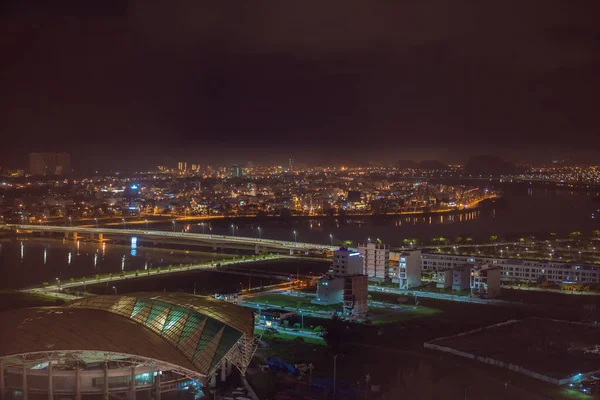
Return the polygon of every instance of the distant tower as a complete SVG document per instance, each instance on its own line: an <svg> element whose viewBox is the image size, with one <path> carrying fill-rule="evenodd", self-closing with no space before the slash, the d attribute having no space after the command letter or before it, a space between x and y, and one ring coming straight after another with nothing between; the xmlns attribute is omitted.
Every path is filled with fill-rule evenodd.
<svg viewBox="0 0 600 400"><path fill-rule="evenodd" d="M289 171L293 171L294 169L294 160L293 158L289 158Z"/></svg>

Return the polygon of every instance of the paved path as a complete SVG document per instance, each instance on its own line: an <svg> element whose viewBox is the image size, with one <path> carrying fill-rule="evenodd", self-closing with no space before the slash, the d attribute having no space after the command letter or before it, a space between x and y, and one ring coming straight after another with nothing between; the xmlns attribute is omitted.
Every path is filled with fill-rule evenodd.
<svg viewBox="0 0 600 400"><path fill-rule="evenodd" d="M135 275L136 271L127 271L125 276L116 275L95 279L87 277L74 280L74 282L67 282L49 285L45 287L41 286L19 290L22 292L49 295L71 300L81 297L61 292L66 289L77 288L85 288L87 284L114 283L125 280L144 278L150 276L165 275L184 272L202 270L216 270L216 264L201 264L191 265L186 265L174 266L170 269L154 269L150 271L142 271L138 272L138 276ZM218 262L221 266L243 264L275 259L290 258L287 256L280 256L277 255L259 259L237 260L221 260Z"/></svg>

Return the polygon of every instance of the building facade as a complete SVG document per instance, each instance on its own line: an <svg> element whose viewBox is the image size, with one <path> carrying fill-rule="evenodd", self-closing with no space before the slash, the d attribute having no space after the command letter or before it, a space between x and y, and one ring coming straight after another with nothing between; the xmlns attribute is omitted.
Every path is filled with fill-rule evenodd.
<svg viewBox="0 0 600 400"><path fill-rule="evenodd" d="M410 250L412 251L401 252L399 260L398 277L400 289L408 289L420 286L421 284L421 250Z"/></svg>
<svg viewBox="0 0 600 400"><path fill-rule="evenodd" d="M363 258L364 268L364 272L369 278L388 279L390 278L390 255L389 246L377 243L368 243L364 244L359 244L358 251Z"/></svg>
<svg viewBox="0 0 600 400"><path fill-rule="evenodd" d="M434 273L469 264L487 264L499 266L502 281L547 281L553 283L600 283L600 270L599 266L576 263L500 258L480 257L440 254L423 254L421 258L422 270Z"/></svg>
<svg viewBox="0 0 600 400"><path fill-rule="evenodd" d="M317 304L336 304L343 303L343 313L348 316L359 317L366 315L368 308L368 277L363 274L363 259L359 253L342 248L334 252L333 257L332 264L328 272L317 284L317 299L312 301Z"/></svg>
<svg viewBox="0 0 600 400"><path fill-rule="evenodd" d="M345 282L343 296L343 310L345 315L356 317L364 317L368 311L368 279L366 275L356 275L352 276L345 277Z"/></svg>

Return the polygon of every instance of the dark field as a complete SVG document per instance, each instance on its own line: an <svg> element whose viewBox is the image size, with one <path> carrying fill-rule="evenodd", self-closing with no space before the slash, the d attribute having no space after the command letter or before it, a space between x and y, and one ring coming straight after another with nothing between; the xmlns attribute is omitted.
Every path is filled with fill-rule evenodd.
<svg viewBox="0 0 600 400"><path fill-rule="evenodd" d="M538 373L560 379L570 377L577 374L600 370L600 353L585 353L585 350L594 349L600 338L600 328L589 325L534 318L529 318L517 322L462 336L438 340L433 342L435 344L521 366Z"/></svg>

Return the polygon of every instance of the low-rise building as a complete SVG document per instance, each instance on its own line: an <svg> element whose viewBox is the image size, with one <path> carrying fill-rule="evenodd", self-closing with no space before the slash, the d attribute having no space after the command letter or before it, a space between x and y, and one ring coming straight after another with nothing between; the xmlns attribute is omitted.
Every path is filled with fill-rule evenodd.
<svg viewBox="0 0 600 400"><path fill-rule="evenodd" d="M465 290L469 290L470 286L471 271L473 267L471 264L466 264L462 266L454 268L452 271L452 290L458 291Z"/></svg>
<svg viewBox="0 0 600 400"><path fill-rule="evenodd" d="M476 265L471 272L470 285L472 294L478 296L488 298L494 298L500 296L501 284L501 270L499 266L489 265Z"/></svg>
<svg viewBox="0 0 600 400"><path fill-rule="evenodd" d="M268 327L276 327L280 325L283 321L291 318L297 315L297 312L287 310L272 308L267 309L259 310L259 322L264 325Z"/></svg>
<svg viewBox="0 0 600 400"><path fill-rule="evenodd" d="M214 294L215 299L229 302L238 305L242 306L242 292L238 290L232 290L230 291L223 291Z"/></svg>

